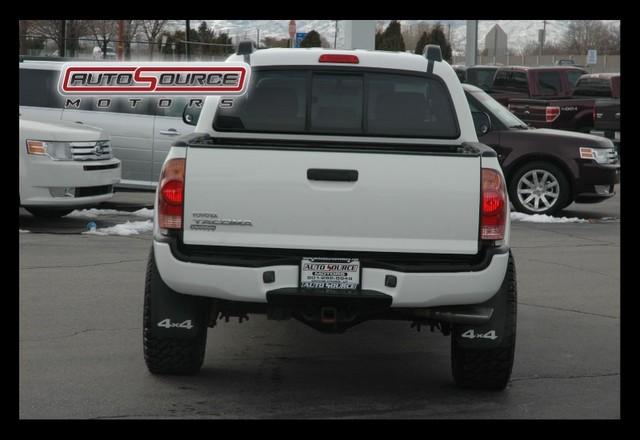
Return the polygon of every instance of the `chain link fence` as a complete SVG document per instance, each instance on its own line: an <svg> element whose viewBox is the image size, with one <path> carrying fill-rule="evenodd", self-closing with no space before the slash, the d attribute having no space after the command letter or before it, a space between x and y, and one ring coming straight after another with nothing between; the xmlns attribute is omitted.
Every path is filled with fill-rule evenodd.
<svg viewBox="0 0 640 440"><path fill-rule="evenodd" d="M567 59L571 61L577 66L584 67L591 73L613 73L620 72L620 55L599 55L597 58L597 64L591 65L587 65L587 56L586 55L514 55L492 56L478 56L478 65L532 66L544 66L555 65L560 62L565 63ZM452 64L465 64L466 60L464 56L454 56Z"/></svg>
<svg viewBox="0 0 640 440"><path fill-rule="evenodd" d="M64 58L83 60L118 60L118 45L122 43L122 60L139 61L222 61L236 51L237 45L232 43L226 44L218 44L179 40L168 38L153 42L144 41L141 37L130 40L110 40L106 42L91 38L66 38L65 43ZM26 35L21 40L20 55L32 57L62 57L61 51L58 43L54 39L33 35Z"/></svg>

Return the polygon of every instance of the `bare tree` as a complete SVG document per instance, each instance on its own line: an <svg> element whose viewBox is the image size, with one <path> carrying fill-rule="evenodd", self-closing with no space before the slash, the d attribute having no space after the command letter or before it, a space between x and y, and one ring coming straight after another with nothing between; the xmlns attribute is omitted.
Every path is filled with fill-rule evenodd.
<svg viewBox="0 0 640 440"><path fill-rule="evenodd" d="M321 47L324 48L331 48L332 46L330 42L325 38L321 35L320 37L321 43Z"/></svg>
<svg viewBox="0 0 640 440"><path fill-rule="evenodd" d="M154 47L156 41L161 34L168 20L141 20L141 25L149 43L149 47L150 59L153 59Z"/></svg>
<svg viewBox="0 0 640 440"><path fill-rule="evenodd" d="M588 49L595 49L601 52L606 53L612 51L612 31L605 23L599 20L574 20L570 22L562 40L562 46L569 52L580 54L586 54Z"/></svg>
<svg viewBox="0 0 640 440"><path fill-rule="evenodd" d="M27 52L27 36L30 32L33 26L33 22L26 20L19 20L19 51L21 55L26 54Z"/></svg>
<svg viewBox="0 0 640 440"><path fill-rule="evenodd" d="M102 58L106 60L108 44L117 38L117 20L91 20L87 22L87 29L100 47L102 51Z"/></svg>
<svg viewBox="0 0 640 440"><path fill-rule="evenodd" d="M545 55L563 55L570 54L574 55L577 53L569 53L566 48L560 45L554 43L550 41L545 41L543 51ZM540 51L540 46L539 42L533 40L526 43L520 50L519 55L531 56L532 55L538 55ZM515 55L515 53L511 53L510 55Z"/></svg>
<svg viewBox="0 0 640 440"><path fill-rule="evenodd" d="M71 57L75 56L75 52L79 45L78 39L86 35L86 21L82 20L66 20L66 45L65 47L64 20L37 20L33 22L32 32L36 36L40 36L54 41L58 49L58 53L62 53L64 48L66 48L66 55Z"/></svg>
<svg viewBox="0 0 640 440"><path fill-rule="evenodd" d="M131 43L139 33L141 25L141 22L138 20L124 20L125 27L124 32L124 37L125 39L124 44L125 60L130 60L131 56Z"/></svg>

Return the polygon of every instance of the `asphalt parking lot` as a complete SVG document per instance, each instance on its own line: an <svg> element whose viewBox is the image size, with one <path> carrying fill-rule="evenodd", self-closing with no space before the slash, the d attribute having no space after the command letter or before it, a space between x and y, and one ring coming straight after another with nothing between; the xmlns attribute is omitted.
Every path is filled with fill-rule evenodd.
<svg viewBox="0 0 640 440"><path fill-rule="evenodd" d="M462 390L454 387L450 372L449 338L424 329L418 333L405 322L366 322L340 335L323 335L296 321L271 321L253 314L248 322L221 322L209 332L207 353L201 374L189 377L156 377L147 372L142 355L142 314L145 267L151 241L151 232L126 237L85 235L87 218L64 218L58 221L39 221L20 208L20 227L19 246L19 418L444 418L448 419L551 418L620 418L620 199L618 195L602 204L570 206L560 215L588 219L589 223L512 223L512 247L516 262L518 281L518 339L511 385L501 393ZM152 204L152 194L120 193L104 208L132 211ZM120 213L95 219L99 228L139 219Z"/></svg>

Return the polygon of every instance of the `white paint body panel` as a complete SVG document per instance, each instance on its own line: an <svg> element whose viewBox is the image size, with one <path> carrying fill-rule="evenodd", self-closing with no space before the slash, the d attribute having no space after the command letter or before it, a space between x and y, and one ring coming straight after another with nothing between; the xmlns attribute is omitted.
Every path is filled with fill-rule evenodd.
<svg viewBox="0 0 640 440"><path fill-rule="evenodd" d="M186 244L247 247L447 254L476 254L478 249L481 167L501 170L496 159L467 156L424 155L219 148L174 148L168 157L187 157L183 239ZM506 273L509 253L494 256L486 268L477 272L409 273L362 267L362 288L389 294L393 299L392 307L425 307L482 303L498 291ZM178 293L237 301L266 302L267 291L283 288L296 288L299 284L299 268L296 264L255 268L213 265L179 261L172 254L168 244L154 241L154 253L159 272L165 283ZM353 142L362 144L383 143L422 144L427 151L430 144L459 145L464 142L478 142L468 104L455 72L446 62L435 62L433 73L444 79L451 95L460 128L460 137L449 140L265 133L258 136L262 139ZM368 51L334 51L323 49L267 49L251 55L251 67L275 65L316 65L320 54L329 52L357 54L361 63L352 68L378 67L425 72L429 63L423 56L409 54ZM255 133L222 133L213 131L212 124L218 101L218 97L207 97L195 131L221 138L253 138ZM357 182L326 182L308 181L306 173L308 168L353 169L360 173ZM217 225L215 232L189 230L194 213L216 214L219 219L251 220L252 225ZM265 284L262 279L263 271L275 270L275 283ZM385 287L385 275L396 275L396 288ZM509 246L510 224L508 219L503 245ZM233 56L227 61L242 61L245 57ZM159 234L156 217L154 236Z"/></svg>
<svg viewBox="0 0 640 440"><path fill-rule="evenodd" d="M488 300L497 292L505 276L508 260L508 253L494 256L491 263L486 269L476 272L430 273L405 273L382 269L362 268L362 288L374 290L393 296L392 307L429 307L449 305L475 304ZM266 303L266 291L283 288L297 288L299 281L299 267L294 265L253 268L197 264L179 261L173 257L168 244L154 241L154 253L158 270L164 282L175 291L180 293L236 301ZM276 282L266 285L262 279L262 272L274 270ZM385 275L396 275L398 285L394 288L384 287Z"/></svg>
<svg viewBox="0 0 640 440"><path fill-rule="evenodd" d="M189 148L187 155L184 240L186 244L304 249L465 254L475 254L478 248L480 157L363 153L351 153L203 148ZM190 230L194 213L216 214L218 218L250 220L254 225L218 225L215 231ZM307 170L312 168L358 170L359 176L356 182L311 181L307 179Z"/></svg>

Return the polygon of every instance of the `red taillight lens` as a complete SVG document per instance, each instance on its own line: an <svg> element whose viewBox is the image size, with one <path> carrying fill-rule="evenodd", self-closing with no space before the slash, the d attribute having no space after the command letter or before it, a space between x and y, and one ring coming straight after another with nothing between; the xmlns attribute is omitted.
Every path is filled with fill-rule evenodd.
<svg viewBox="0 0 640 440"><path fill-rule="evenodd" d="M184 186L185 162L185 158L175 158L167 161L164 165L161 174L158 195L158 221L160 229L181 229L183 221Z"/></svg>
<svg viewBox="0 0 640 440"><path fill-rule="evenodd" d="M560 112L560 108L556 106L547 106L545 109L545 114L546 122L552 122L559 116Z"/></svg>
<svg viewBox="0 0 640 440"><path fill-rule="evenodd" d="M165 202L171 205L181 205L183 202L183 182L179 180L169 180L161 189L161 195Z"/></svg>
<svg viewBox="0 0 640 440"><path fill-rule="evenodd" d="M359 64L359 59L356 55L336 54L324 54L320 56L319 61L321 63L340 63L355 64Z"/></svg>
<svg viewBox="0 0 640 440"><path fill-rule="evenodd" d="M482 197L480 238L484 240L503 240L505 231L507 216L507 197L504 183L500 173L497 170L482 168Z"/></svg>

